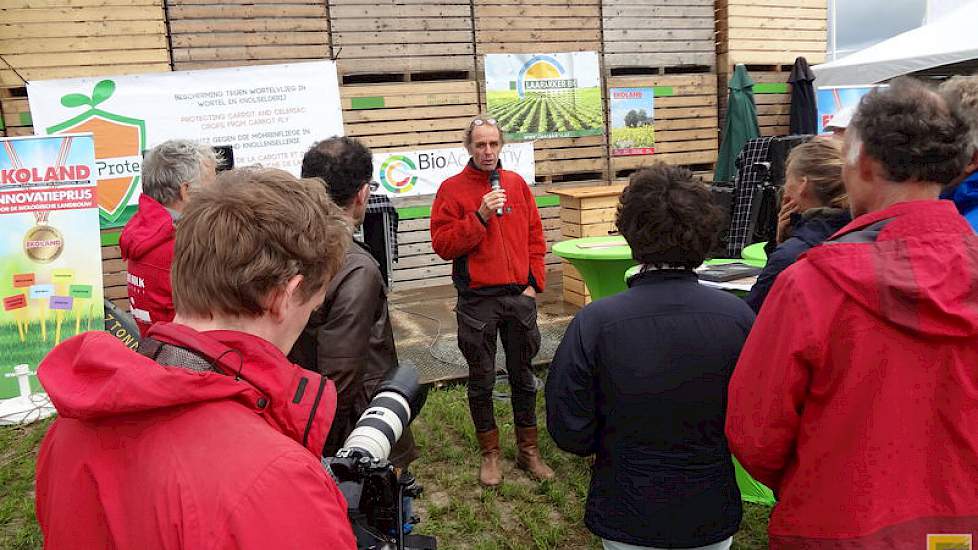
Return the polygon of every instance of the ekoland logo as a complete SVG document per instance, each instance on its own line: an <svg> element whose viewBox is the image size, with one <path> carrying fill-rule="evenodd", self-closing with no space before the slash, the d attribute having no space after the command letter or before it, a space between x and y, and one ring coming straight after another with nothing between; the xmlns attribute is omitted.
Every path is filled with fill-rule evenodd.
<svg viewBox="0 0 978 550"><path fill-rule="evenodd" d="M391 193L400 194L409 192L415 185L418 179L414 172L417 168L413 160L406 156L402 155L394 155L385 160L381 166L379 178L382 185Z"/></svg>
<svg viewBox="0 0 978 550"><path fill-rule="evenodd" d="M113 80L102 80L95 85L91 97L77 93L64 95L60 101L63 106L69 108L88 106L88 110L64 122L45 129L47 135L83 132L90 132L94 135L96 164L97 198L101 217L110 223L118 221L125 213L125 207L139 185L142 153L146 145L145 120L122 116L101 110L96 107L110 98L115 91L116 86Z"/></svg>
<svg viewBox="0 0 978 550"><path fill-rule="evenodd" d="M533 57L521 67L517 80L517 90L519 98L524 98L527 92L538 92L543 93L552 92L571 91L578 86L577 79L565 77L566 72L562 64L552 56L546 55L538 55Z"/></svg>

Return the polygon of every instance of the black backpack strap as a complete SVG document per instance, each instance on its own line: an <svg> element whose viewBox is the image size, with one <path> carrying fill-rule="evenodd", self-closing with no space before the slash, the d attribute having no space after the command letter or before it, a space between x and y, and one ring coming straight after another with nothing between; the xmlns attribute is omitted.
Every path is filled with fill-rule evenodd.
<svg viewBox="0 0 978 550"><path fill-rule="evenodd" d="M896 218L889 218L881 220L863 228L844 234L834 239L825 241L823 244L839 244L862 243L871 243L876 241L883 228Z"/></svg>

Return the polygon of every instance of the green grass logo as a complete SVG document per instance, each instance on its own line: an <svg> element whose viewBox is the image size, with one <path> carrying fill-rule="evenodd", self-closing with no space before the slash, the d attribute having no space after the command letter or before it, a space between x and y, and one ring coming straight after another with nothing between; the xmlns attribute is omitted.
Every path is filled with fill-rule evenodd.
<svg viewBox="0 0 978 550"><path fill-rule="evenodd" d="M396 194L401 194L411 191L419 178L413 173L417 169L413 160L406 156L402 155L394 155L385 160L380 169L380 180L385 189Z"/></svg>
<svg viewBox="0 0 978 550"><path fill-rule="evenodd" d="M79 93L64 94L60 103L67 108L88 107L84 112L68 120L45 129L47 135L86 132L91 132L94 136L96 164L97 200L104 227L118 227L125 223L124 215L131 214L125 207L139 187L141 155L146 146L145 120L118 115L103 110L98 107L112 97L116 89L115 82L107 79L98 82L94 87L90 96Z"/></svg>

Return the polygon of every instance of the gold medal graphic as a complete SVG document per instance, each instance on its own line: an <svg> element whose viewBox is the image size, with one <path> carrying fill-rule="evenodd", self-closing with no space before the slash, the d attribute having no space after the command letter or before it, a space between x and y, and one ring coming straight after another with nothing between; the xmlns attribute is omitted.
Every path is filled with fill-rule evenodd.
<svg viewBox="0 0 978 550"><path fill-rule="evenodd" d="M57 259L63 251L64 241L62 234L56 229L46 224L49 212L34 212L35 218L38 224L27 231L23 243L25 253L31 260L37 263L49 263Z"/></svg>

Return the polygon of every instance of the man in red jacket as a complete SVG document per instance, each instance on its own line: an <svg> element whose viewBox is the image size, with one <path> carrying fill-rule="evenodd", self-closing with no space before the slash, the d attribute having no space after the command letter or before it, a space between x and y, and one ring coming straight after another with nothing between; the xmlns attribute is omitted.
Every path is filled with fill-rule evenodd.
<svg viewBox="0 0 978 550"><path fill-rule="evenodd" d="M175 224L190 199L191 190L212 183L215 177L216 157L211 147L186 140L169 140L146 152L141 172L142 189L137 212L124 228L119 241L122 257L127 263L127 285L130 302L130 311L140 331L141 336L145 336L150 326L156 322L173 320L174 312L170 279L170 268L173 258Z"/></svg>
<svg viewBox="0 0 978 550"><path fill-rule="evenodd" d="M844 178L854 220L821 246L811 249L779 277L745 344L730 385L726 431L733 453L754 477L774 489L779 500L769 524L771 548L839 549L844 548L879 549L972 548L978 525L978 238L949 201L935 201L942 187L959 176L973 153L966 124L955 108L923 84L912 80L898 80L864 98L846 133Z"/></svg>
<svg viewBox="0 0 978 550"><path fill-rule="evenodd" d="M463 171L441 183L432 208L430 226L433 248L440 257L453 261L453 280L457 289L458 345L469 366L468 400L482 454L479 478L482 485L493 486L501 482L499 438L494 416L492 393L495 380L495 359L497 332L502 338L510 384L518 447L517 465L539 479L553 478L553 472L541 459L538 448L535 407L536 385L530 362L540 348L540 335L537 325L536 294L544 290L546 244L539 214L531 190L517 173L502 169L498 160L504 140L495 120L480 116L473 120L464 132L464 143L471 157Z"/></svg>
<svg viewBox="0 0 978 550"><path fill-rule="evenodd" d="M175 322L154 324L137 354L107 333L90 332L74 337L54 349L39 366L39 377L59 412L41 446L37 463L36 511L46 548L216 548L356 548L345 500L319 460L336 406L335 387L330 381L289 362L285 357L313 309L322 304L329 280L339 268L350 240L348 229L318 180L299 180L279 170L228 171L185 210L177 235L173 268Z"/></svg>

